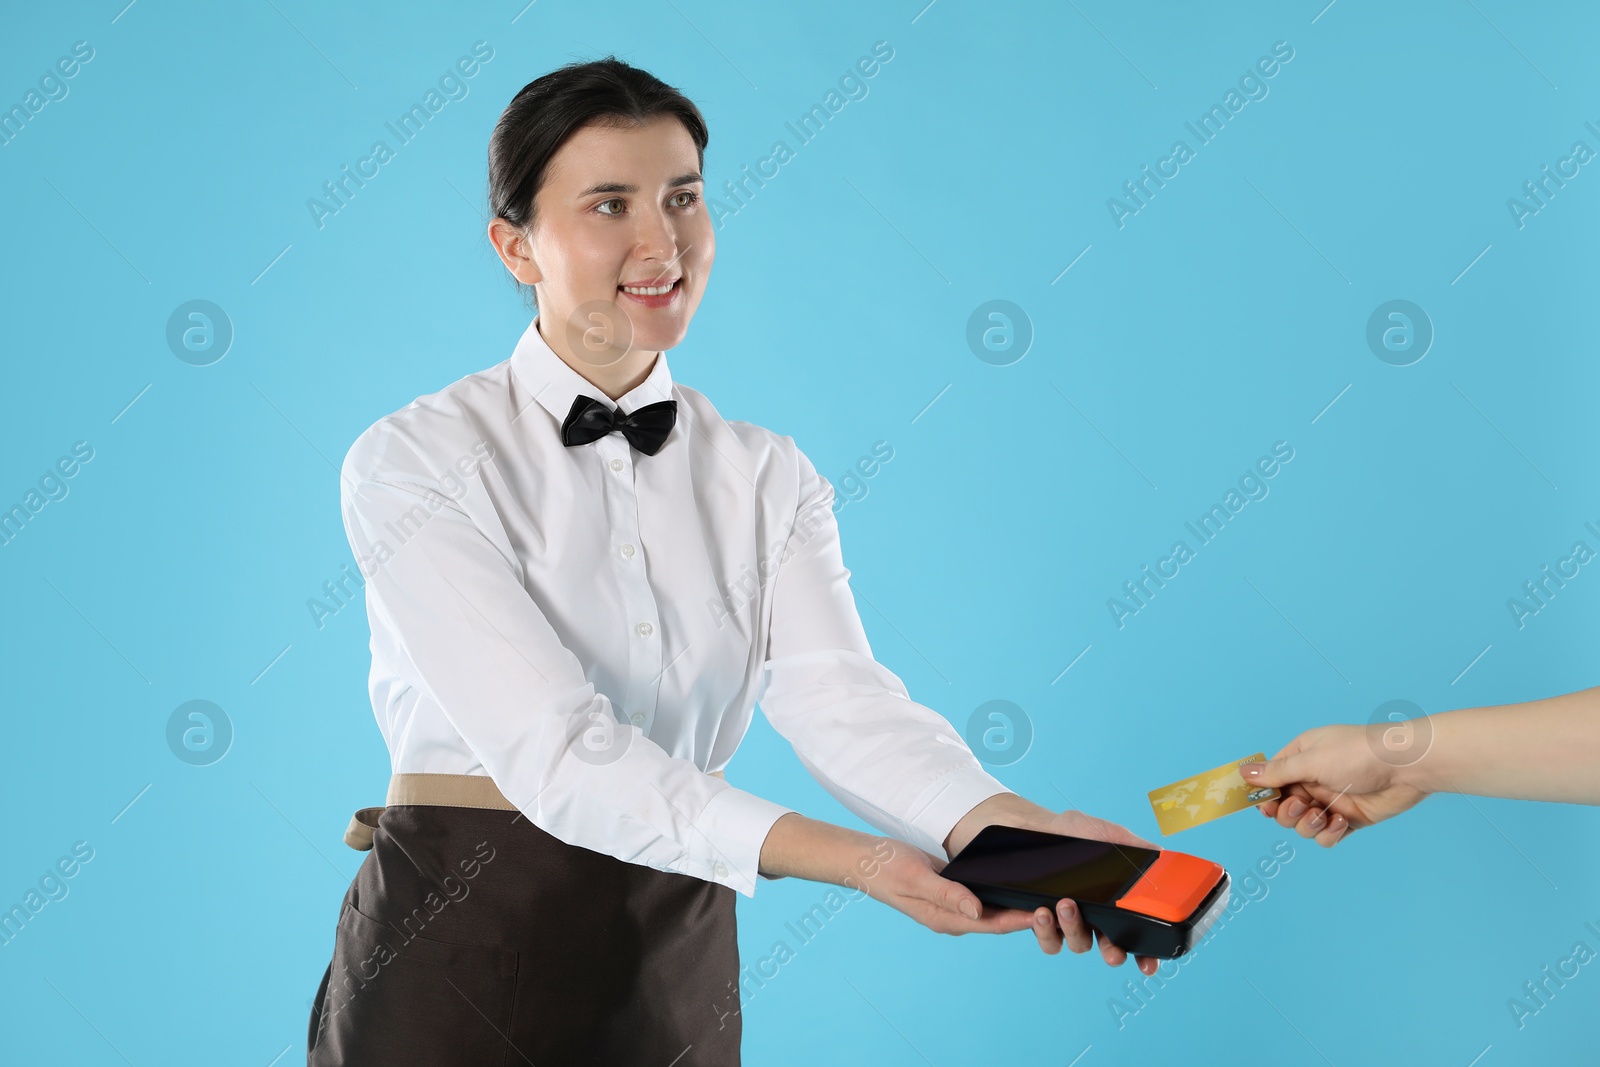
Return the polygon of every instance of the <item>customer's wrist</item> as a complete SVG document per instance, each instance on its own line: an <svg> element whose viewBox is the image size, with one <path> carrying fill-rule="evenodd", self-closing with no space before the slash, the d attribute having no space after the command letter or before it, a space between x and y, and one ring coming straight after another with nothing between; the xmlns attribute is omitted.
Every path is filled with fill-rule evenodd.
<svg viewBox="0 0 1600 1067"><path fill-rule="evenodd" d="M1395 767L1392 777L1393 783L1428 794L1449 790L1451 747L1445 743L1442 735L1449 732L1453 724L1452 717L1459 713L1447 712L1419 717L1411 723L1412 735L1420 751L1407 753L1408 761Z"/></svg>

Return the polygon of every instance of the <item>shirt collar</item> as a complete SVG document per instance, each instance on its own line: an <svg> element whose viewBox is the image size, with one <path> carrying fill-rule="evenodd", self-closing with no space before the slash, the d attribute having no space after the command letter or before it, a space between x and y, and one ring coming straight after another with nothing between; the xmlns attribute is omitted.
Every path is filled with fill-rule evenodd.
<svg viewBox="0 0 1600 1067"><path fill-rule="evenodd" d="M628 414L649 403L672 398L673 382L665 350L659 353L649 374L644 381L615 401L606 396L603 390L583 377L555 353L539 332L537 316L529 325L520 339L511 358L512 371L519 381L554 418L559 426L569 414L575 397L581 394L598 399L609 407Z"/></svg>

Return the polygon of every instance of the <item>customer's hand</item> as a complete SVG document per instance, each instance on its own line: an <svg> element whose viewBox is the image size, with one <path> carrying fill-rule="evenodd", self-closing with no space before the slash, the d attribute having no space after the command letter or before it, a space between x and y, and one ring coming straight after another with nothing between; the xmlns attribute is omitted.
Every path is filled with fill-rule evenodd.
<svg viewBox="0 0 1600 1067"><path fill-rule="evenodd" d="M1269 762L1241 765L1240 772L1248 784L1280 787L1283 796L1259 805L1264 815L1329 848L1353 831L1402 813L1430 794L1411 782L1405 766L1382 759L1370 736L1371 726L1335 725L1312 729L1295 738Z"/></svg>

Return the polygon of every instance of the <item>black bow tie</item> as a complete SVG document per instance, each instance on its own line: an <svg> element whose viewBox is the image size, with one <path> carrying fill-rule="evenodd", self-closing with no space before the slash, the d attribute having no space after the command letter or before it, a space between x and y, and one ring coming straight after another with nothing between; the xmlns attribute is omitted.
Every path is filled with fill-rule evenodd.
<svg viewBox="0 0 1600 1067"><path fill-rule="evenodd" d="M647 455L654 455L662 446L674 425L676 413L676 400L670 399L645 405L626 415L618 414L594 397L578 393L562 425L562 441L567 446L586 444L614 431L622 432L633 447Z"/></svg>

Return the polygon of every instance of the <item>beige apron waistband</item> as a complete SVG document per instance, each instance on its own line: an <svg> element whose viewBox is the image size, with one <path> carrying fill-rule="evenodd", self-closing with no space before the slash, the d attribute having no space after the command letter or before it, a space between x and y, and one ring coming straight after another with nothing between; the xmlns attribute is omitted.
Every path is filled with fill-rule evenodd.
<svg viewBox="0 0 1600 1067"><path fill-rule="evenodd" d="M516 805L507 800L490 776L429 773L405 773L391 775L385 805L446 806L501 810L517 810ZM361 808L355 812L344 834L344 842L353 849L367 852L373 847L373 835L385 806ZM725 780L723 771L709 773Z"/></svg>

